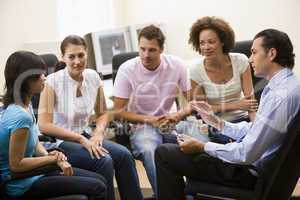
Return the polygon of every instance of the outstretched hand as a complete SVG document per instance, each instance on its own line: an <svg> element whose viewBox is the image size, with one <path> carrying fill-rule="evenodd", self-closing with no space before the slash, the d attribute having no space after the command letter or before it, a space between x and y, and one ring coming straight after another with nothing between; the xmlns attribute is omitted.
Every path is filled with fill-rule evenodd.
<svg viewBox="0 0 300 200"><path fill-rule="evenodd" d="M190 104L193 110L197 111L200 115L203 121L208 124L220 130L222 129L224 125L223 123L224 123L220 118L215 115L212 108L207 102L203 101L192 101L194 102L190 102Z"/></svg>

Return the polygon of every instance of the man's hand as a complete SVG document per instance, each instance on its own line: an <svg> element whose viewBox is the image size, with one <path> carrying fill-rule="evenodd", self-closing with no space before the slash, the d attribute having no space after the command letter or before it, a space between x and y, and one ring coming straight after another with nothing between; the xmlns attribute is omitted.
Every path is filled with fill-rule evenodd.
<svg viewBox="0 0 300 200"><path fill-rule="evenodd" d="M180 120L180 118L177 113L172 113L174 114L169 114L165 115L165 116L161 121L160 119L160 124L158 128L163 132L167 132L174 128L176 125Z"/></svg>
<svg viewBox="0 0 300 200"><path fill-rule="evenodd" d="M180 147L181 151L187 154L199 153L204 151L204 143L196 139L186 135L182 134L177 137L177 140Z"/></svg>
<svg viewBox="0 0 300 200"><path fill-rule="evenodd" d="M145 122L151 125L156 128L159 128L161 124L165 119L167 117L164 115L160 115L162 116L151 116L146 119Z"/></svg>
<svg viewBox="0 0 300 200"><path fill-rule="evenodd" d="M218 129L219 131L223 129L224 125L224 124L223 120L222 120L214 114L212 107L206 102L202 101L194 101L190 103L193 110L197 111L200 115L203 121L208 124Z"/></svg>

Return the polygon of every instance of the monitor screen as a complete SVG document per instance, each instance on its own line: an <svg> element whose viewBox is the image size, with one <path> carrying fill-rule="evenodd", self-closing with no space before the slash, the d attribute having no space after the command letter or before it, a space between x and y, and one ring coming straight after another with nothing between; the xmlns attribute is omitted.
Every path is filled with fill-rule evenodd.
<svg viewBox="0 0 300 200"><path fill-rule="evenodd" d="M100 31L91 33L91 40L93 51L88 51L93 53L94 55L95 62L94 62L96 70L104 75L108 75L112 73L112 57L117 54L128 52L132 51L130 36L129 32L129 28L119 28L117 29L108 30L104 31ZM90 48L92 47L87 47Z"/></svg>

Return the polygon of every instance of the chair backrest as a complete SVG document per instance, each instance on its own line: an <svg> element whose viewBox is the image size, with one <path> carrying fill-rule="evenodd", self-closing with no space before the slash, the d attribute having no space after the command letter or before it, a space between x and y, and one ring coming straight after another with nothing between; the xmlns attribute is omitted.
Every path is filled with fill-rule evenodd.
<svg viewBox="0 0 300 200"><path fill-rule="evenodd" d="M256 77L252 68L251 69L252 78L254 89L254 94L258 102L260 101L261 94L263 90L267 83L267 82L268 81L263 78ZM248 58L250 57L251 53L252 40L247 40L243 41L238 41L236 42L234 48L230 51L232 52L241 53L245 54Z"/></svg>
<svg viewBox="0 0 300 200"><path fill-rule="evenodd" d="M288 129L287 134L281 146L278 151L272 159L263 164L262 179L263 177L263 187L262 189L261 200L284 200L289 199L297 182L299 176L300 168L300 161L299 157L300 153L300 112L298 112L296 116L291 123Z"/></svg>
<svg viewBox="0 0 300 200"><path fill-rule="evenodd" d="M58 63L58 59L56 55L54 54L42 54L40 55L44 61L46 65L46 76L54 72L55 65ZM31 100L34 111L34 113L37 120L37 118L38 110L40 94L35 94L32 98Z"/></svg>
<svg viewBox="0 0 300 200"><path fill-rule="evenodd" d="M128 60L136 57L139 55L138 52L130 52L128 53L124 53L118 54L113 56L112 61L112 71L113 69L112 75L113 83L114 83L116 76L118 70L121 65Z"/></svg>

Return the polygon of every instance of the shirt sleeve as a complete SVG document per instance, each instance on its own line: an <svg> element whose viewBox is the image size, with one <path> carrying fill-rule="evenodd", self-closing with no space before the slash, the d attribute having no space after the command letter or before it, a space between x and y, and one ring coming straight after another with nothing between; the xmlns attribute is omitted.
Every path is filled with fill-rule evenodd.
<svg viewBox="0 0 300 200"><path fill-rule="evenodd" d="M103 81L101 79L99 74L94 70L90 69L91 71L91 75L93 82L94 80L95 85L97 88L102 87L103 87Z"/></svg>
<svg viewBox="0 0 300 200"><path fill-rule="evenodd" d="M277 100L268 99L268 105L265 104L266 109L262 109L260 113L257 113L256 119L246 135L241 142L234 142L226 144L218 144L210 142L206 143L204 147L205 151L210 155L218 158L227 162L239 164L252 164L260 158L264 152L266 152L269 147L277 145L279 146L282 139L287 130L287 126L293 117L290 113L294 113L292 108L287 101L283 101L279 103L275 101Z"/></svg>
<svg viewBox="0 0 300 200"><path fill-rule="evenodd" d="M125 65L121 65L117 73L116 78L114 83L113 94L114 97L118 97L122 98L129 99L130 96L132 92L132 88L130 82L130 77L127 72L126 74L125 67Z"/></svg>
<svg viewBox="0 0 300 200"><path fill-rule="evenodd" d="M185 66L182 62L181 65L181 72L180 76L181 74L179 81L179 85L182 91L185 92L191 90L191 85L189 76L187 67L185 67Z"/></svg>
<svg viewBox="0 0 300 200"><path fill-rule="evenodd" d="M199 73L200 73L200 66L199 64L195 64L189 68L189 74L190 80L192 80L198 84L198 85L202 85L203 80L202 79Z"/></svg>
<svg viewBox="0 0 300 200"><path fill-rule="evenodd" d="M55 74L58 72L54 72L56 73L53 73L47 76L45 83L53 89L55 89Z"/></svg>
<svg viewBox="0 0 300 200"><path fill-rule="evenodd" d="M224 125L224 128L221 134L228 136L236 140L239 140L246 135L250 128L252 124L252 122L248 122L242 121L244 122L234 123L228 122L226 121Z"/></svg>
<svg viewBox="0 0 300 200"><path fill-rule="evenodd" d="M14 118L13 119L10 124L11 124L9 129L11 134L15 133L17 129L25 128L29 129L31 126L33 122L31 118L25 113L17 112L19 113L16 113Z"/></svg>
<svg viewBox="0 0 300 200"><path fill-rule="evenodd" d="M237 60L237 64L238 70L240 75L244 73L247 69L249 65L248 59L246 55L242 54L238 54Z"/></svg>

